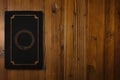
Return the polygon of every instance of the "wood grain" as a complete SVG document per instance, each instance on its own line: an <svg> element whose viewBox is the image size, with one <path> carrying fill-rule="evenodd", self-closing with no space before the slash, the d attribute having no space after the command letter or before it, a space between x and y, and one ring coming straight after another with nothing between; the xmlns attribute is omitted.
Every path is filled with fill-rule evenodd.
<svg viewBox="0 0 120 80"><path fill-rule="evenodd" d="M119 46L120 40L119 36L120 34L120 21L119 23L120 19L120 4L119 6L120 2L119 0L115 0L115 58L114 56L115 60L115 66L114 64L115 70L115 74L114 72L115 78L114 76L115 80L119 80L120 78L120 44Z"/></svg>
<svg viewBox="0 0 120 80"><path fill-rule="evenodd" d="M76 37L72 39L74 39L74 50L75 52L73 53L76 53L75 59L76 59L74 63L76 63L73 65L77 65L76 72L75 76L76 76L75 80L86 80L86 33L87 19L87 5L86 7L87 0L76 0L75 5L77 6L73 9L75 9L74 12L75 21L74 22L75 26L74 27L74 37ZM82 6L79 6L80 5Z"/></svg>
<svg viewBox="0 0 120 80"><path fill-rule="evenodd" d="M65 42L65 46L64 61L64 65L65 75L64 79L67 80L74 80L75 76L74 77L75 71L74 73L75 69L76 64L75 66L74 64L75 57L74 50L74 40L72 39L74 39L73 35L74 29L73 30L74 24L73 26L74 21L73 17L74 19L74 13L73 15L74 9L74 0L69 1L71 0L65 0L65 40L64 38Z"/></svg>
<svg viewBox="0 0 120 80"><path fill-rule="evenodd" d="M120 46L119 47L120 39L119 37L120 33L120 27L119 29L120 23L120 0L1 0L0 3L0 51L4 49L4 11L15 11L13 10L20 11L43 11L44 17L44 35L43 41L44 39L44 46L43 44L44 50L44 68L41 70L8 70L4 68L4 55L0 56L0 80L120 80Z"/></svg>
<svg viewBox="0 0 120 80"><path fill-rule="evenodd" d="M87 37L87 80L104 80L104 73L103 69L104 70L103 65L104 55L103 57L104 53L104 40L105 24L105 16L104 12L105 14L104 10L105 12L104 8L105 4L104 1L106 0L88 0L88 23L87 27L88 25L87 35L88 39Z"/></svg>
<svg viewBox="0 0 120 80"><path fill-rule="evenodd" d="M60 27L61 23L61 1L59 0L53 0L49 1L49 0L48 1L46 0L45 2L47 6L48 4L47 8L44 9L47 11L49 11L49 13L44 13L48 16L47 21L45 20L48 24L46 27L49 32L45 32L50 35L46 35L50 38L48 39L47 37L47 42L45 43L47 43L51 46L47 46L50 48L49 54L47 51L46 54L46 75L47 73L46 78L46 80L61 80L63 79L63 75L62 71L63 73L62 65L64 64L60 64L63 62L61 51L60 52L61 46L61 40L60 33L61 35L60 29L61 25ZM49 23L47 22L48 20L49 22Z"/></svg>
<svg viewBox="0 0 120 80"><path fill-rule="evenodd" d="M114 40L115 36L114 37L115 29L115 15L114 17L115 11L115 1L113 0L106 0L105 5L106 3L105 7L106 5L105 10L105 19L106 17L105 22L105 42L104 46L105 44L104 52L105 50L104 55L104 59L105 57L104 61L104 65L105 69L104 68L105 72L105 80L115 80L114 77L114 54L115 56L114 47L114 42L115 38Z"/></svg>

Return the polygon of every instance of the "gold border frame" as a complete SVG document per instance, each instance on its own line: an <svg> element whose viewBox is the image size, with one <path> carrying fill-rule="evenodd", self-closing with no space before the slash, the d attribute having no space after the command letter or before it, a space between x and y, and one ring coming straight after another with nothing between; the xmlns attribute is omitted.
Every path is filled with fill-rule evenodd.
<svg viewBox="0 0 120 80"><path fill-rule="evenodd" d="M37 65L39 62L39 17L38 17L35 15L12 15L10 18L10 38L11 36L10 43L10 63L12 63L14 65ZM33 16L36 20L37 18L37 26L38 28L37 33L38 37L37 41L38 40L37 42L38 46L37 44L38 48L37 61L34 62L34 64L15 64L14 60L13 62L12 53L12 21L15 17L16 16Z"/></svg>

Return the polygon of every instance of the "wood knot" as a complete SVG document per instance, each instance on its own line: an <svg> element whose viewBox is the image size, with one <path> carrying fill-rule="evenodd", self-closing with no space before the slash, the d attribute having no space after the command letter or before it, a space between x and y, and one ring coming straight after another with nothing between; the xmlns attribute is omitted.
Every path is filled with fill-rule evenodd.
<svg viewBox="0 0 120 80"><path fill-rule="evenodd" d="M92 36L92 39L96 41L97 39L97 37L96 36Z"/></svg>
<svg viewBox="0 0 120 80"><path fill-rule="evenodd" d="M93 65L88 65L87 68L88 73L89 72L93 72L95 69Z"/></svg>
<svg viewBox="0 0 120 80"><path fill-rule="evenodd" d="M71 74L69 74L69 77L72 78L74 76Z"/></svg>
<svg viewBox="0 0 120 80"><path fill-rule="evenodd" d="M75 11L73 12L74 16L77 16L77 12Z"/></svg>
<svg viewBox="0 0 120 80"><path fill-rule="evenodd" d="M120 16L120 11L116 12L118 13L118 16Z"/></svg>
<svg viewBox="0 0 120 80"><path fill-rule="evenodd" d="M64 48L64 44L61 44L61 49L63 52Z"/></svg>
<svg viewBox="0 0 120 80"><path fill-rule="evenodd" d="M72 28L74 28L74 24L72 24Z"/></svg>
<svg viewBox="0 0 120 80"><path fill-rule="evenodd" d="M52 5L52 13L57 13L58 6L57 3L54 3L53 7Z"/></svg>
<svg viewBox="0 0 120 80"><path fill-rule="evenodd" d="M115 33L107 32L106 35L107 39L108 37L112 37L114 34Z"/></svg>

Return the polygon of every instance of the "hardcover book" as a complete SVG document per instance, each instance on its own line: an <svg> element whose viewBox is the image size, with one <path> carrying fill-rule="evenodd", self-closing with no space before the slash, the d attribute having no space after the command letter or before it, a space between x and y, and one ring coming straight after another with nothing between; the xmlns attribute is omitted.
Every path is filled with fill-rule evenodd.
<svg viewBox="0 0 120 80"><path fill-rule="evenodd" d="M42 69L43 67L43 13L40 11L6 11L5 14L5 67L8 69Z"/></svg>

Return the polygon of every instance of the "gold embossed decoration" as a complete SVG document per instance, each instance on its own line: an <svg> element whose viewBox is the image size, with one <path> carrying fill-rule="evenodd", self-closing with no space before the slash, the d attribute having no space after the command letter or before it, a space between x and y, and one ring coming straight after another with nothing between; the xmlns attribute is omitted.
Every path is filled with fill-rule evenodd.
<svg viewBox="0 0 120 80"><path fill-rule="evenodd" d="M17 34L15 35L15 44L16 44L17 48L21 49L21 50L27 50L30 49L33 45L35 41L35 39L33 33L27 30L20 30L19 32L17 32ZM20 44L20 42L24 42L24 44ZM19 38L21 36L23 39L22 40ZM28 42L28 44L26 46L25 43L27 43ZM29 43L28 41L30 41ZM26 37L25 34L26 34ZM26 39L23 38L26 38ZM25 41L25 40L27 40ZM28 38L28 39L27 38ZM20 39L20 40L19 39ZM31 39L31 40L30 40ZM19 41L19 42L18 41Z"/></svg>

